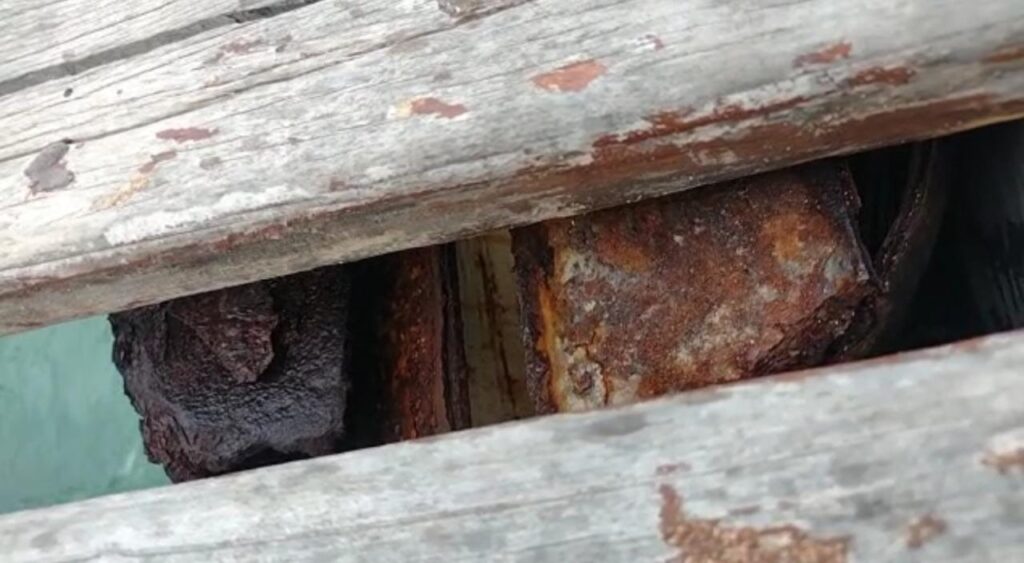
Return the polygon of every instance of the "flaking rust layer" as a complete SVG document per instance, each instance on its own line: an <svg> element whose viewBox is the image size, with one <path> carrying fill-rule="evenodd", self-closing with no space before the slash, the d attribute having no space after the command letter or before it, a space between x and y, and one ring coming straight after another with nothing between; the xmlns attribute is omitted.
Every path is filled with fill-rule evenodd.
<svg viewBox="0 0 1024 563"><path fill-rule="evenodd" d="M376 422L381 432L381 441L385 443L424 437L469 427L469 406L454 248L451 244L404 251L370 260L370 281L377 285L375 320L379 345L378 367L382 385L381 410Z"/></svg>
<svg viewBox="0 0 1024 563"><path fill-rule="evenodd" d="M344 267L327 267L313 271L179 299L109 316L115 337L114 362L124 377L126 393L141 416L141 427L148 457L163 466L175 482L337 452L344 433L345 406L349 388L346 360L349 277Z"/></svg>
<svg viewBox="0 0 1024 563"><path fill-rule="evenodd" d="M513 235L531 394L541 412L581 411L818 363L846 332L865 297L879 290L870 257L858 238L855 222L860 201L847 168L841 162L825 161L682 193L676 196L517 229Z"/></svg>

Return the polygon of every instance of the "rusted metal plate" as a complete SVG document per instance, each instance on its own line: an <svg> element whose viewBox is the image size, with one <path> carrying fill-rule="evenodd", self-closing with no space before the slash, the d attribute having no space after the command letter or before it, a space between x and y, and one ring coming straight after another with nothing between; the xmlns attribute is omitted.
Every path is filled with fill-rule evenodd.
<svg viewBox="0 0 1024 563"><path fill-rule="evenodd" d="M358 304L353 331L356 341L357 382L354 397L362 405L353 405L355 423L364 429L368 446L428 436L469 427L470 420L458 285L454 248L449 244L405 251L367 260L357 267L356 294L362 303Z"/></svg>
<svg viewBox="0 0 1024 563"><path fill-rule="evenodd" d="M568 219L546 222L513 231L517 275L520 287L531 392L541 411L581 411L820 362L849 327L859 305L877 286L870 257L857 236L855 222L859 200L849 172L842 163L827 161L705 188L677 196Z"/></svg>

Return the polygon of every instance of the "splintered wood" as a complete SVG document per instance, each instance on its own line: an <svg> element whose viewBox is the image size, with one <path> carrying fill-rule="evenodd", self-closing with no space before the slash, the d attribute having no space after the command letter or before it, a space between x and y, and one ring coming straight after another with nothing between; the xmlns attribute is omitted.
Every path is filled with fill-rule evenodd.
<svg viewBox="0 0 1024 563"><path fill-rule="evenodd" d="M847 330L873 279L870 258L858 240L853 221L857 210L857 194L846 169L833 163L823 163L739 181L634 206L539 224L513 232L529 354L528 379L539 409L550 412L584 410L821 362L832 343Z"/></svg>

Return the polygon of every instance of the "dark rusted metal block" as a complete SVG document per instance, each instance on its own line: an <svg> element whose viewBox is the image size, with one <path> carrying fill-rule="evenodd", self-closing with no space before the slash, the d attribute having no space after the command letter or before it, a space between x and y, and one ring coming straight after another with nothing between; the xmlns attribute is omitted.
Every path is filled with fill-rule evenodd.
<svg viewBox="0 0 1024 563"><path fill-rule="evenodd" d="M110 319L115 337L114 360L124 379L126 392L142 418L141 427L148 457L162 464L173 481L182 481L338 451L344 431L344 420L349 381L345 371L349 280L343 267L328 267L305 273L194 296L112 315Z"/></svg>
<svg viewBox="0 0 1024 563"><path fill-rule="evenodd" d="M687 192L676 196L574 218L545 222L513 232L532 396L541 412L585 410L821 362L848 330L865 298L879 288L868 254L858 238L855 222L860 200L846 167L837 162L823 162Z"/></svg>
<svg viewBox="0 0 1024 563"><path fill-rule="evenodd" d="M358 424L365 428L365 439L379 444L428 436L468 427L470 418L457 277L453 246L443 245L405 251L368 260L359 265L356 293L362 301L354 329L357 340L364 347L357 350L360 376L374 379L358 389L356 400L367 403L356 407Z"/></svg>

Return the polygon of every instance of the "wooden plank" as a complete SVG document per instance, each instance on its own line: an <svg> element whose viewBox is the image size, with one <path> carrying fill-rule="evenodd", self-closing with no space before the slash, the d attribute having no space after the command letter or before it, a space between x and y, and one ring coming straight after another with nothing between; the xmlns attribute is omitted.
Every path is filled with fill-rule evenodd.
<svg viewBox="0 0 1024 563"><path fill-rule="evenodd" d="M914 354L694 392L622 409L541 418L268 468L231 476L0 517L0 530L6 561L160 560L165 561L659 561L686 553L689 561L1024 561L1024 408L1019 399L1023 392L1024 332Z"/></svg>
<svg viewBox="0 0 1024 563"><path fill-rule="evenodd" d="M12 93L31 84L39 84L57 77L76 74L94 66L150 50L161 45L212 29L255 18L270 6L296 6L301 2L265 0L207 0L203 2L191 2L187 0L134 0L130 2L115 0L42 0L6 0L0 7L0 21L4 21L5 33L0 38L0 95ZM64 91L54 92L50 99L57 100L64 95ZM74 95L73 87L67 96Z"/></svg>
<svg viewBox="0 0 1024 563"><path fill-rule="evenodd" d="M510 233L506 230L499 230L456 242L463 327L463 344L466 350L468 386L472 426L476 427L529 417L536 413L528 393L525 378L525 365L526 355L521 337L522 327L514 275Z"/></svg>
<svg viewBox="0 0 1024 563"><path fill-rule="evenodd" d="M246 25L221 28L0 97L0 333L30 328L75 316L115 310L398 249L457 238L486 229L568 215L841 152L956 131L1024 114L1024 3L1006 0L970 4L948 0L824 0L760 4L718 0L450 0L368 0L357 3L322 2ZM38 101L73 86L77 95L42 107Z"/></svg>

